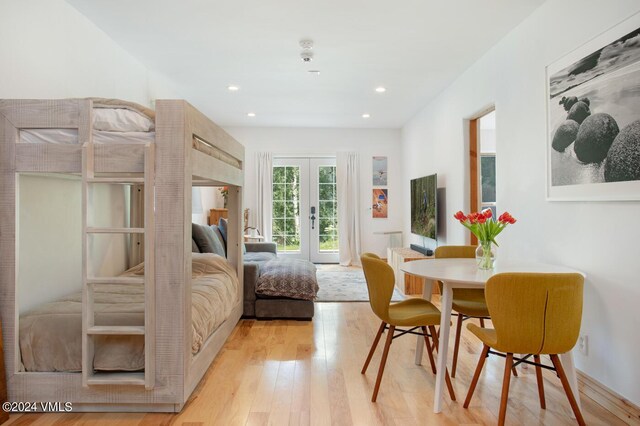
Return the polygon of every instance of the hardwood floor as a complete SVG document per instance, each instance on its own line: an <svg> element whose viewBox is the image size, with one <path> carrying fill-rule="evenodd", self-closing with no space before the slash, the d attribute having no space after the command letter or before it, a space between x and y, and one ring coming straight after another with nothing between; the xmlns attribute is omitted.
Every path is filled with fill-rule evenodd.
<svg viewBox="0 0 640 426"><path fill-rule="evenodd" d="M112 413L85 413L30 415L12 415L8 425L176 425L189 426L212 425L418 425L497 424L504 363L504 359L493 356L487 360L468 410L462 407L482 346L470 333L463 333L456 377L452 382L459 402L452 402L447 395L441 415L432 413L434 378L425 353L422 367L414 364L415 336L405 336L395 340L391 347L377 402L370 402L382 349L380 345L365 376L359 373L380 323L372 313L368 303L317 303L314 322L245 320L240 323L181 413L177 414ZM547 410L540 409L535 367L519 368L519 377L512 377L506 422L513 425L576 425L570 415L571 409L557 377L550 371L543 372ZM588 425L615 425L624 423L586 396L581 395L584 417Z"/></svg>

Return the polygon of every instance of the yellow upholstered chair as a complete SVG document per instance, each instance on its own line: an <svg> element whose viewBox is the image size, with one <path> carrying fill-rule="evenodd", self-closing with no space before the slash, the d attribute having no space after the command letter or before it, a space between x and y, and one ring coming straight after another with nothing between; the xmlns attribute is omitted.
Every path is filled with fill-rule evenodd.
<svg viewBox="0 0 640 426"><path fill-rule="evenodd" d="M455 340L451 376L455 378L457 366L457 362L463 322L470 318L478 318L482 327L484 327L484 319L489 319L489 314L486 303L484 293L484 289L453 289L452 309L457 312L457 319ZM436 248L435 253L435 258L475 258L476 246L468 246L441 246ZM441 295L443 291L443 284L438 282ZM514 375L518 375L514 369Z"/></svg>
<svg viewBox="0 0 640 426"><path fill-rule="evenodd" d="M437 349L438 341L435 325L439 325L441 316L439 310L430 302L421 298L412 298L396 303L391 303L395 282L393 269L376 255L372 253L364 253L361 257L362 264L367 284L371 308L382 321L361 372L365 374L383 332L388 328L388 332L376 382L372 397L372 402L376 401L389 350L393 339L407 334L423 335L430 359L432 370L436 374L435 363L432 352L432 344ZM447 371L444 372L451 399L455 401L455 394ZM395 327L409 327L403 331Z"/></svg>
<svg viewBox="0 0 640 426"><path fill-rule="evenodd" d="M485 344L464 404L464 408L468 407L486 358L490 354L498 354L506 357L505 369L499 417L499 424L503 425L505 421L511 371L514 361L535 365L541 408L545 407L540 354L549 354L554 367L543 366L557 372L579 425L585 425L584 420L577 404L558 355L570 351L576 344L579 334L582 312L584 278L578 273L502 273L489 278L485 288L486 298L494 329L481 328L472 323L466 327ZM520 358L514 358L514 354L530 354ZM533 354L534 362L527 361Z"/></svg>

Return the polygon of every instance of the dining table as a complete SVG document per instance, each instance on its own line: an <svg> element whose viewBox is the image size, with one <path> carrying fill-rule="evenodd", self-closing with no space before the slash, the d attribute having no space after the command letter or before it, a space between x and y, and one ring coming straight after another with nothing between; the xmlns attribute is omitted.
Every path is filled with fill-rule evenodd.
<svg viewBox="0 0 640 426"><path fill-rule="evenodd" d="M443 282L443 289L441 297L441 319L439 332L440 336L437 356L435 393L433 410L436 414L441 412L445 386L445 374L448 354L453 294L453 290L457 288L483 288L489 278L498 273L516 272L539 273L579 273L584 276L585 274L572 268L530 261L497 260L492 270L479 270L476 259L470 258L444 258L442 259L433 259L417 260L403 264L400 269L409 274L425 278L422 297L431 301L432 287L435 281ZM572 351L559 355L574 395L579 407L580 403L576 371ZM421 337L417 337L415 363L420 366L422 360L424 341Z"/></svg>

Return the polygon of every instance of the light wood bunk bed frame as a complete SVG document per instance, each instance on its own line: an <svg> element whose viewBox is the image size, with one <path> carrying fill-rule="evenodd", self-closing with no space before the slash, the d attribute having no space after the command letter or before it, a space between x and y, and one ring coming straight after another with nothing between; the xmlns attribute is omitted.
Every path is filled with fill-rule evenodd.
<svg viewBox="0 0 640 426"><path fill-rule="evenodd" d="M49 401L72 402L74 411L180 411L241 317L243 308L242 203L244 147L187 102L180 100L160 100L156 102L155 143L143 145L94 145L92 139L93 101L88 99L60 100L0 100L0 314L2 318L9 401ZM83 204L83 373L39 372L21 372L17 301L16 206L18 173L58 173L82 175ZM191 304L192 257L191 236L191 186L229 185L228 259L236 270L239 279L238 300L229 318L214 331L196 355L192 355ZM87 276L87 236L92 233L144 233L145 249L145 327L95 327L92 322L92 283L111 282L115 280ZM145 228L89 228L87 222L87 201L90 185L95 183L145 184ZM145 373L94 373L92 334L145 334ZM78 129L79 144L19 144L20 129ZM210 156L192 147L194 138L209 145ZM232 159L239 167L221 159Z"/></svg>

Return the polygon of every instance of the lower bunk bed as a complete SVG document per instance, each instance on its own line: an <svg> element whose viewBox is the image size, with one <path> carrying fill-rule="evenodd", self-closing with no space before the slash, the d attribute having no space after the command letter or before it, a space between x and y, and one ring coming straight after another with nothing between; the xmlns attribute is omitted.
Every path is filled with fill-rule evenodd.
<svg viewBox="0 0 640 426"><path fill-rule="evenodd" d="M43 304L21 315L19 324L20 334L19 338L23 372L78 372L82 370L82 295L78 292L58 300ZM140 334L116 336L111 335L97 336L95 340L96 349L93 367L95 371L144 371L144 286L133 284L104 284L95 286L95 321L97 327L110 327L134 324L140 326ZM191 321L192 339L191 351L193 356L197 355L206 341L231 315L233 308L239 304L238 295L239 282L236 272L223 257L209 253L192 253L192 317ZM144 276L144 264L140 263L119 276Z"/></svg>

